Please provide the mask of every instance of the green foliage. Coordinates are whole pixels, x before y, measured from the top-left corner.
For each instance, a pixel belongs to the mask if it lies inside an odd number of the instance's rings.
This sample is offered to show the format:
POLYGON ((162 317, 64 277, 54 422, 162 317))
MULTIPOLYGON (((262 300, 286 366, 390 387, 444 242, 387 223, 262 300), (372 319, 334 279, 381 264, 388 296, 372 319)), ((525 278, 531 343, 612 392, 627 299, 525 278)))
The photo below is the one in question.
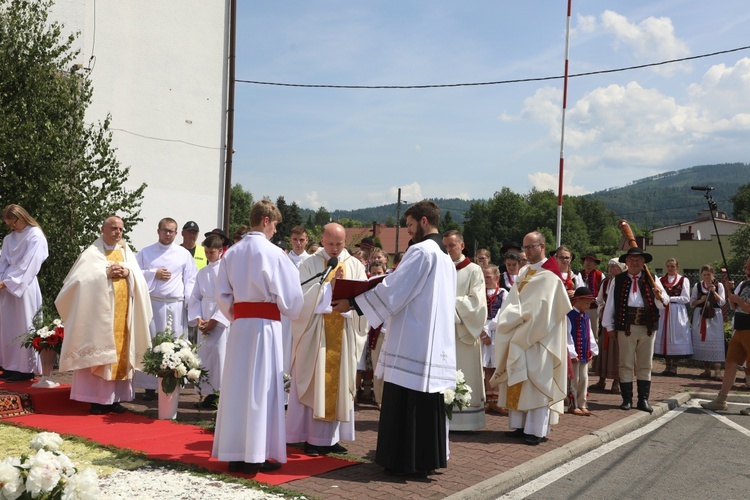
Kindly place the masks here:
POLYGON ((733 219, 743 221, 750 222, 750 183, 738 187, 737 191, 731 199, 733 206, 733 219))
POLYGON ((732 248, 733 256, 727 263, 729 269, 728 270, 730 274, 738 274, 744 277, 745 271, 744 271, 747 260, 750 256, 750 225, 746 225, 729 236, 729 242, 732 248))
POLYGON ((277 199, 276 205, 282 216, 282 222, 277 225, 277 237, 283 238, 288 244, 292 228, 303 223, 299 207, 295 201, 290 206, 286 202, 284 196, 279 196, 277 199))
POLYGON ((461 230, 460 224, 459 224, 453 220, 450 210, 447 210, 441 220, 439 226, 439 230, 440 234, 444 234, 446 232, 450 230, 461 230))
POLYGON ((253 197, 251 193, 244 190, 241 184, 234 184, 231 189, 230 200, 230 224, 228 236, 231 236, 241 225, 249 226, 249 217, 253 202, 253 197))
POLYGON ((331 219, 331 215, 322 205, 316 212, 314 218, 314 224, 321 227, 329 223, 331 219))
MULTIPOLYGON (((101 224, 108 215, 116 214, 122 217, 126 232, 143 219, 139 218, 145 183, 133 190, 125 189, 130 168, 120 166, 111 143, 110 116, 97 125, 87 125, 84 120, 85 112, 91 101, 92 87, 87 74, 70 70, 78 52, 73 50, 74 36, 62 37, 60 24, 47 22, 51 1, 32 2, 17 0, 0 0, 0 87, 0 200, 21 205, 38 220, 48 241, 49 257, 38 276, 46 308, 50 309, 66 274, 81 251, 98 237, 101 224)), ((2 227, 0 237, 8 231, 2 227)))

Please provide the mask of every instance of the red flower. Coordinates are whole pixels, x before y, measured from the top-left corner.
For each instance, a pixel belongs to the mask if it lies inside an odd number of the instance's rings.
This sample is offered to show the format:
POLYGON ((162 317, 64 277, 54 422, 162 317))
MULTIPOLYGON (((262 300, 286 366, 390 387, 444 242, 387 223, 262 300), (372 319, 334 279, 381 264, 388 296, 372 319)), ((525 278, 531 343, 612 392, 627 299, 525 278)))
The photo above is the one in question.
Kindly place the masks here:
POLYGON ((38 351, 41 351, 42 349, 41 345, 42 343, 42 338, 40 337, 35 337, 32 342, 32 347, 38 351))
POLYGON ((47 343, 52 346, 57 345, 60 340, 61 340, 59 336, 55 333, 47 337, 46 340, 47 343))

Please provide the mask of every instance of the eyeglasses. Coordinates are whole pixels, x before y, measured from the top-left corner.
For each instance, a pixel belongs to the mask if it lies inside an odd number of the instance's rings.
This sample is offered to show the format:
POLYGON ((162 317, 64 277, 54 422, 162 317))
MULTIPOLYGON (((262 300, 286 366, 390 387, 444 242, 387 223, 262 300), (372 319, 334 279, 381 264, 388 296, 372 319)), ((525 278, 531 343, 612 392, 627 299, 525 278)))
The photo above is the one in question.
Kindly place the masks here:
POLYGON ((176 230, 160 229, 159 230, 159 231, 166 235, 169 235, 176 234, 177 231, 176 230))
POLYGON ((534 243, 536 244, 528 245, 523 245, 522 248, 525 251, 529 251, 534 248, 542 245, 540 244, 542 243, 534 243))

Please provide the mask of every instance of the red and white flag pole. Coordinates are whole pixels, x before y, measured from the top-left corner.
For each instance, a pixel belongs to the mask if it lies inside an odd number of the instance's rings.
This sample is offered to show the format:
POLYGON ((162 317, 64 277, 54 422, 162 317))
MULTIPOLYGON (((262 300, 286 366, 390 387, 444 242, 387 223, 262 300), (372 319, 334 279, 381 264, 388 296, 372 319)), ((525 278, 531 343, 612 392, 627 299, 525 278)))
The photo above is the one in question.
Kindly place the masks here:
POLYGON ((563 198, 564 155, 565 120, 566 116, 569 63, 570 29, 572 5, 572 0, 568 0, 567 11, 567 25, 566 32, 565 55, 564 78, 562 108, 561 131, 560 154, 559 167, 558 194, 557 225, 556 240, 556 246, 562 245, 561 236, 563 198))

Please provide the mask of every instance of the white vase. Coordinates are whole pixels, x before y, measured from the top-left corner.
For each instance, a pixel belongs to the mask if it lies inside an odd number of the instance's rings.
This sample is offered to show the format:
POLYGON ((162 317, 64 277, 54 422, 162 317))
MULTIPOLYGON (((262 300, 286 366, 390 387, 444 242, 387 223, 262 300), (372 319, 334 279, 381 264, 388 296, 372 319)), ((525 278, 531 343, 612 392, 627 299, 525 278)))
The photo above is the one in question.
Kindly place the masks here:
POLYGON ((176 419, 178 408, 180 387, 178 384, 174 390, 170 395, 165 393, 162 388, 162 378, 157 379, 158 384, 157 388, 158 394, 158 419, 166 420, 176 419))
POLYGON ((48 349, 44 349, 39 352, 42 370, 42 376, 38 382, 34 383, 31 387, 38 388, 54 388, 59 386, 60 384, 52 380, 51 376, 57 356, 57 354, 54 350, 48 349))

